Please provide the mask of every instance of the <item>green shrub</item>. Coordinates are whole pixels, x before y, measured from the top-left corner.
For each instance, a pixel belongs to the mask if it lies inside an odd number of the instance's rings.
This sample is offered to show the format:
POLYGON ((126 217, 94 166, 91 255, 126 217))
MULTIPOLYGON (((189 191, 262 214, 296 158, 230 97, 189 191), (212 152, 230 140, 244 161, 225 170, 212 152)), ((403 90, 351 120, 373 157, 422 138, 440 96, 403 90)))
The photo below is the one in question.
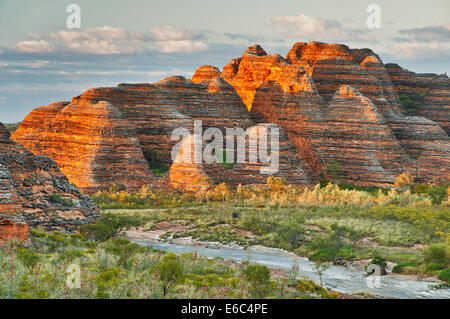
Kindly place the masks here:
POLYGON ((425 260, 428 264, 433 263, 445 266, 449 264, 450 255, 448 246, 441 244, 432 244, 429 246, 424 250, 425 260))
POLYGON ((72 207, 74 205, 72 201, 64 198, 59 194, 57 193, 55 193, 50 196, 49 200, 54 203, 58 203, 64 205, 68 207, 72 207))
POLYGON ((165 166, 161 166, 154 163, 150 163, 150 167, 152 171, 155 176, 164 176, 162 175, 166 174, 169 169, 169 168, 165 166))
POLYGON ((253 284, 254 290, 258 296, 258 297, 263 298, 267 293, 267 287, 270 281, 270 273, 269 269, 265 266, 256 264, 253 264, 246 267, 243 272, 245 278, 248 282, 253 284))
POLYGON ((444 270, 439 273, 438 278, 439 279, 448 283, 450 283, 450 268, 448 268, 444 270))
POLYGON ((112 237, 115 233, 115 229, 112 227, 103 223, 98 223, 94 224, 90 224, 80 226, 80 231, 85 237, 93 239, 97 241, 105 241, 112 237))
POLYGON ((384 257, 377 255, 376 255, 372 258, 371 263, 371 264, 375 264, 380 266, 382 267, 386 267, 387 265, 386 259, 384 257))
POLYGON ((322 248, 318 250, 311 254, 310 253, 309 259, 311 259, 313 261, 334 261, 337 255, 338 251, 336 248, 330 248, 332 247, 328 248, 322 248))
POLYGON ((395 266, 394 267, 392 270, 393 273, 402 273, 403 269, 406 267, 418 267, 418 265, 417 263, 409 262, 405 262, 407 263, 402 263, 395 266))
POLYGON ((139 245, 135 243, 131 243, 129 240, 121 238, 116 238, 106 243, 105 250, 115 255, 118 259, 118 264, 127 269, 129 265, 129 261, 136 253, 145 251, 146 248, 139 245))
POLYGON ((304 239, 304 230, 301 224, 297 221, 293 220, 281 223, 276 232, 276 240, 281 243, 286 243, 290 246, 285 248, 293 250, 299 247, 304 239))
POLYGON ((438 264, 433 263, 426 266, 426 271, 427 273, 437 271, 442 269, 443 268, 442 266, 438 264))
POLYGON ((447 192, 446 187, 426 184, 415 184, 413 188, 413 192, 417 194, 428 196, 431 200, 433 205, 437 205, 441 204, 443 200, 447 197, 447 192))
POLYGON ((31 249, 27 249, 21 248, 17 253, 18 258, 27 268, 31 269, 40 261, 41 257, 41 256, 31 249))

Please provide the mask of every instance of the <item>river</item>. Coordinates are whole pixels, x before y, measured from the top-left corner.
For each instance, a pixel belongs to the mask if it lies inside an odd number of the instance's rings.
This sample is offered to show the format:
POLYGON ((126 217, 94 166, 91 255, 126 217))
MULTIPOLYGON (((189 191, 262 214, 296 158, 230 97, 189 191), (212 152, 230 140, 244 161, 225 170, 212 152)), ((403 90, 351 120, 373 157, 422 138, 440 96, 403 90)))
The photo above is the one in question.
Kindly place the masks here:
MULTIPOLYGON (((406 299, 429 298, 450 299, 450 288, 438 289, 432 289, 431 286, 436 284, 435 282, 413 279, 400 275, 388 275, 379 277, 379 282, 370 281, 368 285, 364 270, 360 267, 351 267, 332 265, 323 276, 323 285, 335 291, 348 294, 353 294, 359 292, 363 292, 383 297, 399 298, 406 299)), ((177 244, 161 242, 157 241, 153 242, 142 242, 134 241, 140 245, 151 246, 156 249, 172 252, 177 254, 197 251, 198 254, 209 258, 220 257, 237 262, 241 262, 250 259, 251 262, 261 264, 270 268, 287 270, 291 269, 295 258, 299 269, 298 274, 299 278, 305 277, 319 283, 319 278, 313 269, 314 263, 307 259, 279 249, 270 248, 259 246, 251 246, 248 251, 238 247, 227 247, 213 248, 205 246, 198 246, 177 244)))

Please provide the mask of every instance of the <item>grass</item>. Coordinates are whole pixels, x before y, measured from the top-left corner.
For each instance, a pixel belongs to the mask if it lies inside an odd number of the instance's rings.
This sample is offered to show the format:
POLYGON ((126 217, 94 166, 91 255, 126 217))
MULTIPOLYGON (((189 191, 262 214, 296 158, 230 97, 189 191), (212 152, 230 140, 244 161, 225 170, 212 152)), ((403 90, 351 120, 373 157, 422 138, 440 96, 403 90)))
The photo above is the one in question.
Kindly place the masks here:
POLYGON ((150 162, 150 167, 154 175, 159 177, 164 175, 168 172, 169 168, 165 166, 155 165, 157 164, 151 163, 150 162))
POLYGON ((124 298, 128 299, 139 298, 257 298, 336 298, 337 294, 331 292, 309 281, 297 280, 296 285, 288 287, 286 277, 269 275, 263 266, 266 276, 261 285, 252 282, 245 276, 247 267, 253 266, 246 263, 239 264, 219 258, 209 259, 199 256, 195 253, 176 255, 147 247, 142 247, 120 238, 111 238, 102 242, 93 241, 79 234, 69 235, 56 232, 50 233, 33 230, 32 235, 35 249, 24 249, 20 244, 12 242, 0 250, 0 298, 34 299, 39 298, 72 298, 91 299, 124 298), (176 277, 170 278, 170 290, 166 280, 171 266, 164 263, 168 258, 182 267, 177 269, 176 277), (71 275, 79 273, 79 281, 71 275), (70 289, 67 285, 68 277, 72 285, 70 289), (66 272, 75 269, 73 273, 66 272))

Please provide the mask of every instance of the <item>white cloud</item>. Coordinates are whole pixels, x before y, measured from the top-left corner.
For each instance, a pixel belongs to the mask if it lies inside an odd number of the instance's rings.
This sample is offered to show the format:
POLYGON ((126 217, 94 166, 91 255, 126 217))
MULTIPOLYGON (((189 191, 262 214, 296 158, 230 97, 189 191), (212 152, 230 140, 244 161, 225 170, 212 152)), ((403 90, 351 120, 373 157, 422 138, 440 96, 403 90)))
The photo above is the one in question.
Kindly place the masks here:
POLYGON ((208 49, 208 45, 200 41, 184 40, 174 41, 176 40, 170 40, 168 41, 157 41, 156 44, 160 49, 160 51, 165 53, 184 52, 197 52, 204 51, 208 49))
POLYGON ((422 58, 425 56, 429 57, 448 56, 450 53, 450 47, 445 44, 437 42, 402 42, 392 45, 390 52, 398 58, 422 58))
POLYGON ((12 48, 18 51, 33 53, 47 53, 54 52, 55 48, 49 42, 42 40, 37 41, 33 40, 28 40, 30 41, 23 41, 16 43, 12 48))
POLYGON ((196 52, 208 50, 208 45, 198 38, 203 37, 205 32, 185 30, 179 30, 169 25, 152 28, 148 33, 134 32, 129 31, 119 28, 107 26, 76 30, 61 30, 45 35, 29 34, 29 37, 34 39, 16 43, 12 48, 23 52, 46 53, 58 51, 63 52, 69 51, 74 53, 104 55, 109 55, 142 53, 147 50, 156 49, 161 52, 167 53, 180 52, 196 52))
POLYGON ((117 43, 112 41, 95 39, 88 39, 83 41, 75 42, 70 42, 66 43, 67 47, 74 51, 79 53, 94 54, 104 55, 113 54, 123 54, 142 53, 144 50, 140 44, 121 43, 117 43))
POLYGON ((450 53, 450 24, 445 25, 435 26, 427 26, 419 28, 405 29, 397 31, 400 36, 392 38, 394 42, 393 45, 389 47, 389 52, 395 57, 399 58, 418 59, 426 57, 428 58, 437 58, 448 57, 450 53))
POLYGON ((193 37, 194 36, 186 31, 180 30, 176 30, 173 26, 169 25, 166 25, 154 28, 149 31, 152 36, 157 40, 162 41, 174 41, 189 40, 193 38, 193 37))
POLYGON ((202 41, 195 39, 202 33, 185 30, 176 30, 173 26, 169 25, 158 27, 150 30, 150 34, 156 41, 155 43, 161 52, 167 53, 182 52, 195 52, 204 51, 208 49, 208 45, 202 41))
POLYGON ((298 16, 284 16, 276 17, 266 21, 266 24, 274 28, 282 37, 312 40, 337 42, 338 41, 366 42, 373 43, 377 43, 376 39, 370 35, 366 29, 345 28, 339 21, 323 18, 307 16, 307 15, 302 14, 298 16))
POLYGON ((106 54, 123 54, 140 53, 144 50, 143 45, 145 44, 141 40, 144 36, 141 34, 127 31, 123 29, 107 26, 99 27, 82 30, 62 30, 57 32, 53 32, 48 36, 56 41, 60 41, 63 47, 78 53, 97 54, 103 55, 106 54))

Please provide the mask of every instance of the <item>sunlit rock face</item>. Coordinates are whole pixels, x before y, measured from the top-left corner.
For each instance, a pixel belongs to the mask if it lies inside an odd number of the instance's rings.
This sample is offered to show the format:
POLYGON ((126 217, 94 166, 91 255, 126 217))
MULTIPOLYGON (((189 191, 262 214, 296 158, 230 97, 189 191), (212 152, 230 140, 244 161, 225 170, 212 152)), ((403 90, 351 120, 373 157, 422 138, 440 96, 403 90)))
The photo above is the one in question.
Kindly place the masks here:
POLYGON ((215 78, 216 77, 220 76, 221 72, 218 68, 210 65, 205 65, 200 67, 199 67, 195 72, 192 78, 192 82, 194 83, 207 82, 215 78))
MULTIPOLYGON (((257 185, 265 184, 268 176, 274 176, 283 178, 291 185, 310 185, 318 181, 311 168, 297 153, 295 147, 290 141, 287 135, 277 124, 258 124, 249 128, 243 137, 244 147, 240 149, 244 152, 244 161, 238 161, 239 151, 236 146, 232 149, 227 149, 224 143, 222 159, 226 163, 226 154, 230 152, 232 160, 229 165, 215 162, 208 164, 205 160, 198 164, 195 160, 195 136, 192 134, 185 138, 170 169, 170 183, 174 188, 182 190, 197 190, 210 188, 214 185, 224 182, 233 187, 240 185, 257 185), (278 160, 275 164, 270 160, 264 163, 260 160, 261 156, 272 156, 274 149, 270 148, 274 130, 279 135, 276 139, 279 143, 278 160), (266 143, 268 151, 262 151, 260 146, 266 143), (267 140, 262 140, 263 135, 267 135, 267 140), (252 149, 251 145, 259 145, 252 149)), ((208 147, 206 141, 201 141, 201 149, 204 150, 208 147)))
MULTIPOLYGON (((92 222, 99 216, 99 208, 87 197, 71 184, 58 168, 57 163, 45 156, 36 156, 23 147, 4 137, 0 139, 0 246, 11 240, 18 240, 30 244, 29 227, 34 226, 49 230, 72 231, 77 229, 80 225, 92 222)), ((5 132, 4 126, 0 123, 0 132, 5 132)))
POLYGON ((95 103, 80 105, 76 103, 59 103, 36 109, 26 117, 12 137, 15 141, 26 147, 37 155, 47 155, 58 163, 60 169, 67 176, 71 182, 84 191, 89 192, 107 188, 115 184, 121 184, 130 189, 138 189, 150 183, 153 177, 148 163, 145 159, 133 126, 124 118, 119 110, 106 101, 100 101, 95 103))
POLYGON ((251 110, 256 91, 265 81, 272 81, 278 83, 285 92, 294 93, 301 91, 313 92, 314 89, 309 76, 303 68, 287 63, 285 59, 277 54, 267 55, 263 49, 257 45, 249 48, 240 58, 232 59, 223 69, 221 76, 228 82, 233 85, 237 92, 243 100, 249 111, 251 110))
MULTIPOLYGON (((432 182, 449 179, 448 149, 449 145, 448 136, 438 124, 426 118, 408 115, 401 104, 397 91, 392 82, 391 76, 379 57, 371 49, 351 49, 344 45, 315 42, 307 43, 300 42, 294 45, 284 59, 275 55, 270 56, 252 46, 241 58, 232 59, 223 69, 222 76, 235 87, 252 113, 262 115, 261 121, 276 123, 283 127, 303 158, 318 172, 322 171, 332 158, 348 169, 344 180, 348 182, 386 185, 391 183, 396 174, 403 171, 414 172, 420 181, 432 182), (358 131, 352 123, 357 123, 360 118, 358 109, 367 109, 367 103, 350 96, 343 98, 351 100, 345 113, 343 107, 346 103, 341 103, 340 114, 336 113, 333 100, 338 92, 345 86, 349 86, 374 105, 370 112, 375 112, 383 120, 370 125, 364 124, 365 130, 358 131), (273 69, 283 70, 281 80, 273 76, 273 69), (292 67, 297 67, 300 81, 291 76, 292 67), (428 162, 429 154, 436 159, 435 164, 428 162), (339 126, 328 124, 340 122, 339 126), (258 55, 248 51, 259 51, 258 55), (352 162, 351 155, 356 154, 352 162), (329 148, 325 145, 335 145, 329 148)), ((440 76, 434 92, 442 98, 448 93, 443 92, 444 78, 440 76)), ((441 109, 444 102, 440 99, 441 109)))
POLYGON ((295 43, 285 58, 277 54, 269 54, 259 45, 250 46, 240 57, 233 59, 220 70, 214 66, 204 65, 196 70, 191 80, 178 76, 172 76, 153 84, 120 84, 115 87, 93 88, 67 102, 57 103, 33 111, 23 122, 12 138, 39 155, 44 154, 55 160, 69 179, 86 191, 108 188, 113 181, 134 190, 143 185, 170 187, 185 189, 191 187, 194 180, 204 175, 214 184, 220 182, 249 184, 260 183, 267 176, 256 176, 256 167, 247 171, 238 165, 224 170, 221 165, 185 166, 172 162, 171 152, 178 139, 171 136, 174 130, 183 126, 192 133, 196 122, 201 120, 203 132, 209 128, 219 128, 225 136, 225 128, 241 128, 245 130, 256 125, 270 123, 278 126, 290 151, 284 154, 286 158, 298 158, 294 166, 301 169, 300 175, 279 173, 296 185, 313 184, 329 164, 338 162, 343 169, 341 181, 366 185, 391 185, 397 175, 408 171, 423 182, 437 182, 450 179, 448 123, 448 80, 446 76, 418 75, 391 64, 384 65, 378 55, 369 49, 353 49, 341 44, 311 43, 295 43), (423 101, 417 105, 413 114, 404 105, 403 96, 398 94, 423 94, 423 101), (149 168, 149 165, 164 166, 170 170, 163 179, 155 179, 149 168), (103 116, 93 110, 104 108, 103 116), (74 129, 63 127, 68 121, 74 129))

